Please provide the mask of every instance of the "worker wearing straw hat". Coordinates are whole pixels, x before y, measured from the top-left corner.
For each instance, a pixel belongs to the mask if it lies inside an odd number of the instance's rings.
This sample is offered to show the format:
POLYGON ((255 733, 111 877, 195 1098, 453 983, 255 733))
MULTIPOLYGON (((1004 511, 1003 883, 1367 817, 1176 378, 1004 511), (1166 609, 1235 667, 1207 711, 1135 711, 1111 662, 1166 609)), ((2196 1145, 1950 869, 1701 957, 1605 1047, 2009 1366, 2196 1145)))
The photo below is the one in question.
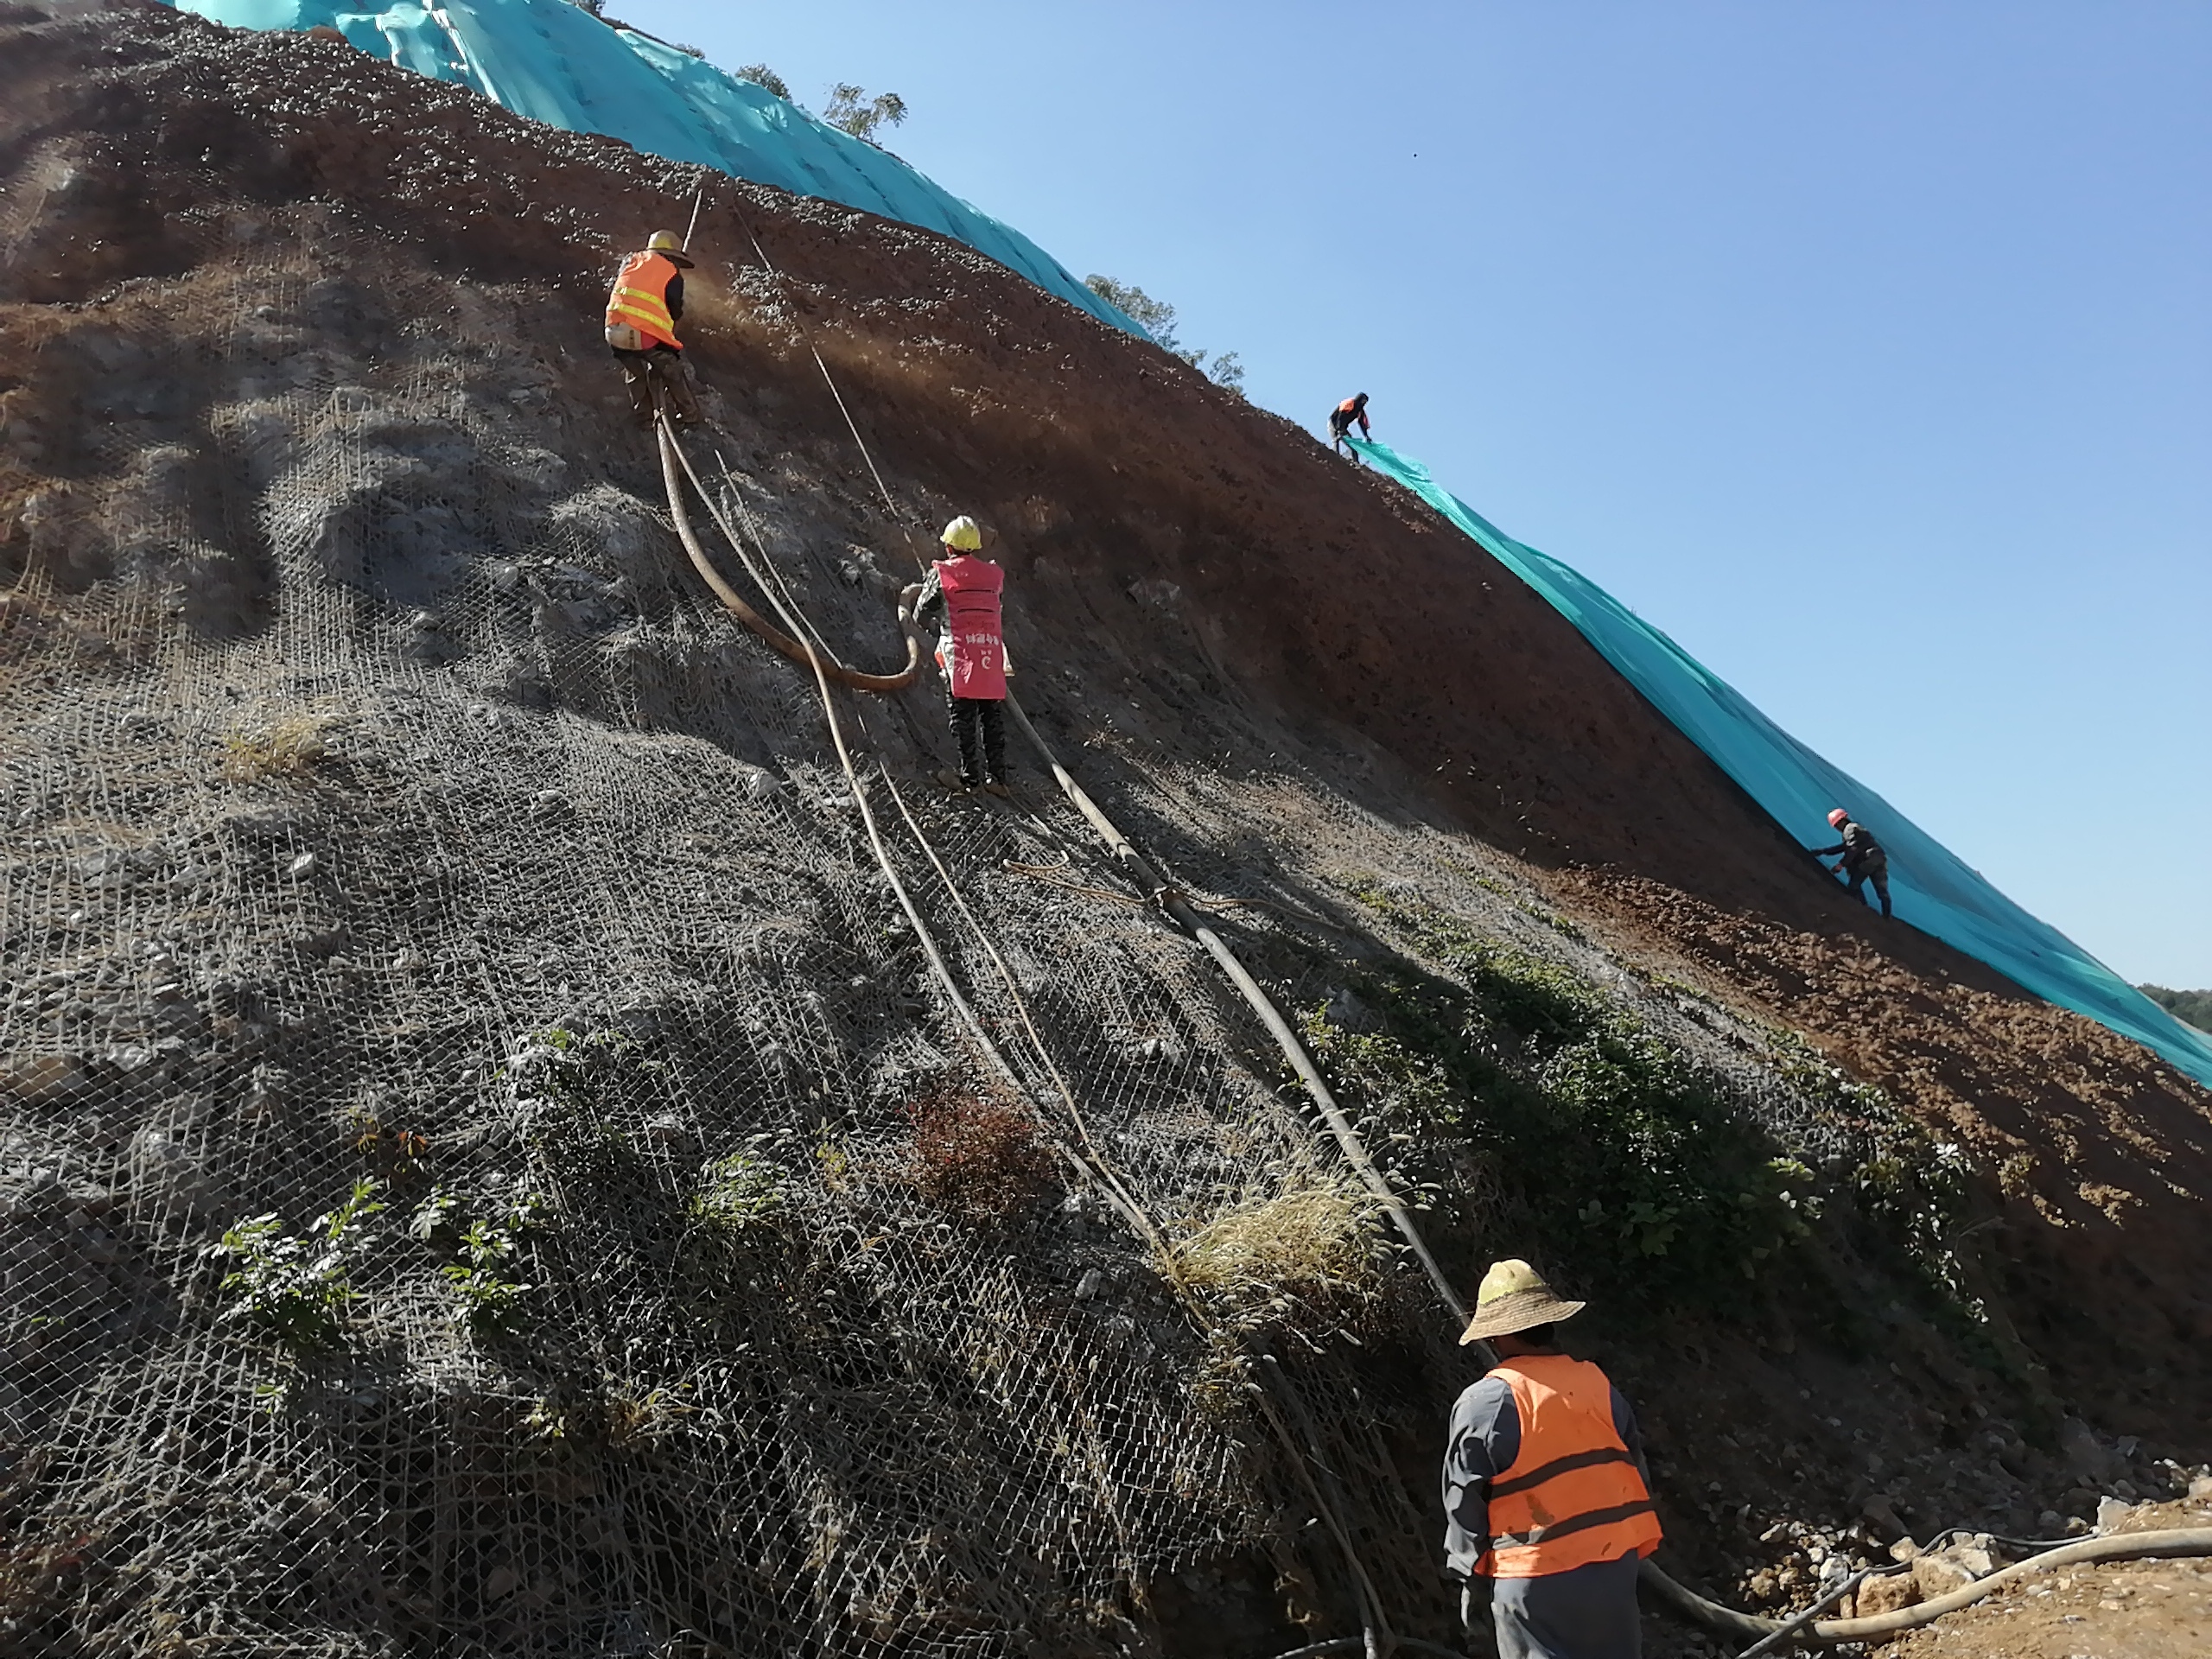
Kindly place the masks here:
POLYGON ((1498 1357, 1494 1369, 1460 1395, 1452 1413, 1443 1472, 1447 1570, 1464 1582, 1463 1615, 1478 1648, 1484 1623, 1493 1628, 1500 1659, 1637 1659, 1641 1649, 1636 1587, 1639 1563, 1661 1541, 1637 1426, 1628 1402, 1596 1365, 1561 1352, 1554 1327, 1586 1306, 1560 1299, 1527 1262, 1510 1258, 1493 1264, 1483 1280, 1462 1344, 1488 1340, 1498 1357))

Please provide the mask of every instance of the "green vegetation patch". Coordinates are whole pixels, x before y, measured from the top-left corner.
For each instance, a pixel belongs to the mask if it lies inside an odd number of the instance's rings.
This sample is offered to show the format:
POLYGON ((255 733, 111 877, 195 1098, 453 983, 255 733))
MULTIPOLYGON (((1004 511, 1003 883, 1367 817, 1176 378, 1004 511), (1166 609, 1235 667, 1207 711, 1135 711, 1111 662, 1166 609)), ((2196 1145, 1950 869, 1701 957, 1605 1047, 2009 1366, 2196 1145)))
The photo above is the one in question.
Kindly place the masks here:
POLYGON ((283 1217, 270 1212, 238 1223, 223 1234, 215 1251, 235 1263, 220 1281, 219 1290, 232 1301, 225 1318, 239 1321, 260 1335, 299 1355, 339 1348, 343 1340, 342 1314, 354 1296, 348 1272, 365 1249, 367 1224, 384 1209, 374 1181, 357 1180, 348 1198, 337 1208, 317 1217, 304 1233, 292 1234, 283 1217))
POLYGON ((1567 968, 1484 937, 1421 903, 1371 886, 1353 890, 1446 970, 1439 976, 1408 966, 1362 976, 1357 989, 1382 1015, 1382 1032, 1350 1032, 1317 1009, 1304 1019, 1307 1040, 1351 1106, 1386 1142, 1457 1141, 1490 1157, 1509 1175, 1529 1227, 1554 1261, 1578 1278, 1649 1313, 1693 1306, 1726 1315, 1744 1310, 1744 1290, 1841 1196, 1944 1287, 1947 1230, 1963 1204, 1964 1161, 1939 1149, 1876 1090, 1853 1083, 1802 1044, 1777 1052, 1783 1071, 1853 1129, 1864 1154, 1847 1168, 1821 1173, 1788 1155, 1739 1109, 1723 1082, 1636 1016, 1613 1007, 1567 968))

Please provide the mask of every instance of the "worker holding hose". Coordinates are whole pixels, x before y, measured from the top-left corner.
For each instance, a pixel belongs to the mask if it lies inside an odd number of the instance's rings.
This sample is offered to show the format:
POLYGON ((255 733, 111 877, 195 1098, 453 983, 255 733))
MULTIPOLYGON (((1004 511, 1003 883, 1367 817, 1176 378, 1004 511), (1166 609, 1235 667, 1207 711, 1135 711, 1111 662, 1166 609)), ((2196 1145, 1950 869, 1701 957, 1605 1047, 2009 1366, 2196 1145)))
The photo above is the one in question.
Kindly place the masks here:
POLYGON ((1637 1659, 1641 1649, 1637 1585, 1640 1562, 1662 1540, 1637 1426, 1628 1402, 1597 1366, 1561 1352, 1554 1327, 1586 1306, 1560 1300, 1526 1261, 1496 1262, 1484 1276, 1462 1344, 1489 1340, 1498 1357, 1497 1366, 1460 1395, 1453 1408, 1443 1471, 1447 1571, 1464 1582, 1462 1612, 1473 1651, 1483 1651, 1487 1625, 1501 1659, 1637 1659))
POLYGON ((633 414, 639 427, 652 429, 658 409, 666 409, 673 423, 681 428, 699 424, 702 417, 687 378, 674 326, 683 315, 683 270, 695 265, 673 232, 654 232, 645 250, 627 257, 614 281, 607 306, 605 336, 624 374, 633 414))
POLYGON ((950 719, 960 757, 960 772, 938 774, 946 786, 1009 796, 1002 712, 1010 669, 1003 641, 1001 601, 1004 572, 996 563, 981 557, 982 535, 974 519, 963 514, 949 522, 940 537, 947 557, 933 562, 912 613, 919 622, 938 621, 941 634, 936 658, 946 678, 950 719))

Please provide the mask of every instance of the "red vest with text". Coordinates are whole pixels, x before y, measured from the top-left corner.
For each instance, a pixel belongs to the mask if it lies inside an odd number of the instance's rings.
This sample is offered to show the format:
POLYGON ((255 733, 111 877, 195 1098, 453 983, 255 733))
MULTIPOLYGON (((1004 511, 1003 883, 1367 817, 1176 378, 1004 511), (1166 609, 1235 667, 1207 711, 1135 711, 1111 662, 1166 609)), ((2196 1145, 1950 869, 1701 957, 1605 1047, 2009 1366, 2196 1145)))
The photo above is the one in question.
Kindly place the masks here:
POLYGON ((1007 694, 1001 601, 1004 571, 994 563, 969 554, 933 563, 946 605, 945 630, 938 655, 953 696, 981 700, 1002 700, 1007 694))
POLYGON ((1613 1424, 1611 1383, 1597 1365, 1560 1355, 1523 1355, 1503 1360, 1489 1374, 1508 1383, 1519 1414, 1522 1440, 1514 1464, 1488 1484, 1490 1551, 1478 1564, 1478 1572, 1500 1579, 1543 1576, 1630 1554, 1649 1556, 1661 1541, 1661 1529, 1648 1488, 1613 1424))

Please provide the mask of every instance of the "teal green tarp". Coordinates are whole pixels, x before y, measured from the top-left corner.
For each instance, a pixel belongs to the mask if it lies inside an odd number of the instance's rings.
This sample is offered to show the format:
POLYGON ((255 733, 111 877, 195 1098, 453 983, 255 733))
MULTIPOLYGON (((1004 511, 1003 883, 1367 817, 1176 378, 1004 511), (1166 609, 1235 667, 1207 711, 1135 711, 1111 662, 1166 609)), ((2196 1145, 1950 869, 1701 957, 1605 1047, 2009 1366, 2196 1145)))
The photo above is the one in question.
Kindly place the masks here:
POLYGON ((1998 969, 2025 988, 2144 1044, 2200 1083, 2212 1087, 2212 1039, 2172 1017, 2059 932, 2022 909, 1885 800, 1782 731, 1746 699, 1603 590, 1564 564, 1504 535, 1436 483, 1427 467, 1382 445, 1354 441, 1353 447, 1368 461, 1427 501, 1560 611, 1630 683, 1806 847, 1833 845, 1825 815, 1840 804, 1868 826, 1890 853, 1892 894, 1899 918, 1998 969))
POLYGON ((637 31, 613 28, 565 0, 445 0, 445 3, 346 7, 324 0, 172 0, 171 3, 228 26, 264 29, 338 29, 357 48, 420 73, 467 86, 518 114, 569 130, 619 137, 642 151, 834 201, 933 231, 960 241, 1113 326, 1145 338, 1144 331, 1020 233, 951 194, 895 156, 836 129, 761 88, 637 31))

